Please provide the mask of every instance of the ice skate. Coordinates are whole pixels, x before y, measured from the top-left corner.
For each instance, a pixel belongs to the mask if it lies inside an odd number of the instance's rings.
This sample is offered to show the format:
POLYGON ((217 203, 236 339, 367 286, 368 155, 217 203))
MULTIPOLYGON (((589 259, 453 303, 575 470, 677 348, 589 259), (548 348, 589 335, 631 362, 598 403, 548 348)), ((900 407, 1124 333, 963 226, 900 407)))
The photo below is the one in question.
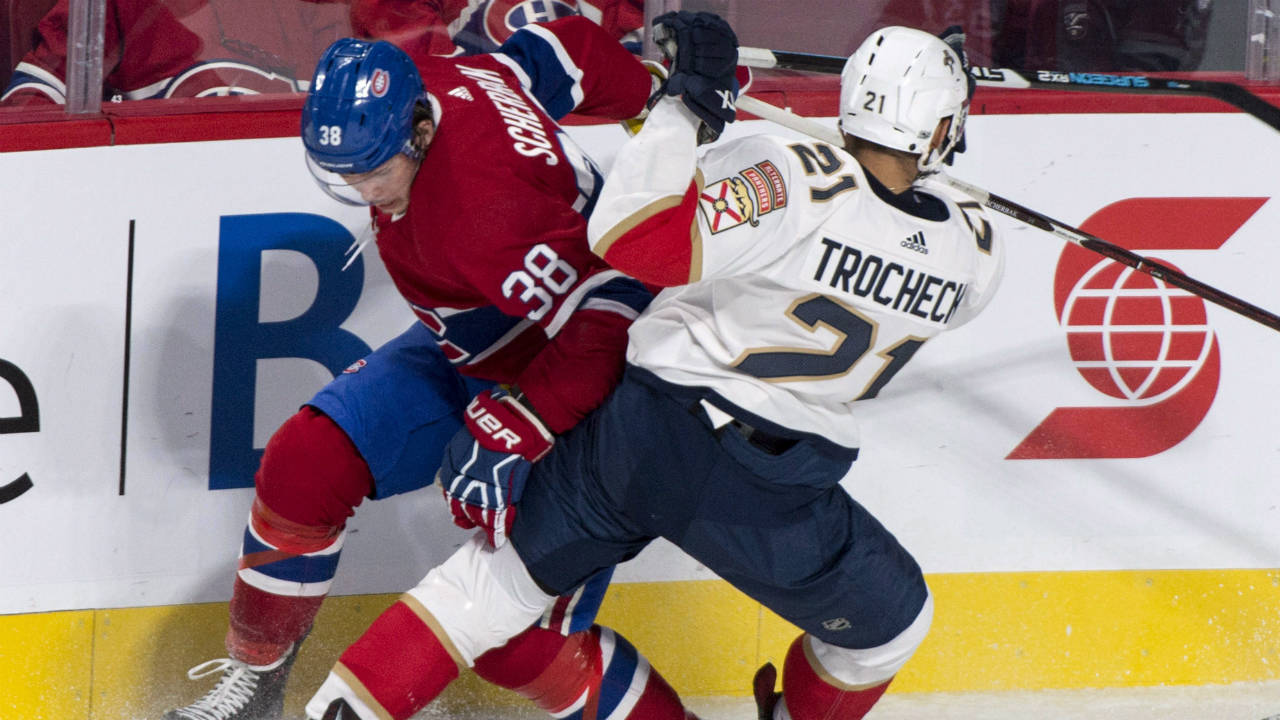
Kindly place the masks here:
POLYGON ((162 720, 279 720, 283 714, 284 687, 299 646, 295 643, 281 659, 269 666, 251 666, 243 662, 229 658, 222 658, 208 661, 191 668, 187 674, 190 679, 196 680, 221 672, 222 676, 214 687, 200 699, 187 706, 171 710, 162 715, 162 720))

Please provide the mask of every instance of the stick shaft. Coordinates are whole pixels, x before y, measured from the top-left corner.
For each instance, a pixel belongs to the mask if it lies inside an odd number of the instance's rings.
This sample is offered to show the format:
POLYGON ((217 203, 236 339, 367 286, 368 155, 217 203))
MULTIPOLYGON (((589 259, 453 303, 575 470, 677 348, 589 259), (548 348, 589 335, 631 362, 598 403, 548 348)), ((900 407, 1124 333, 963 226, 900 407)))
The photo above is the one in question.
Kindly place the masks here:
POLYGON ((1178 270, 1051 218, 1007 199, 946 175, 939 175, 942 181, 977 201, 984 206, 1104 256, 1239 314, 1275 330, 1280 330, 1280 316, 1193 278, 1178 270))
POLYGON ((765 69, 770 68, 778 68, 832 74, 840 74, 846 59, 835 56, 747 47, 739 47, 739 64, 746 66, 765 69))
MULTIPOLYGON (((1047 89, 1086 92, 1114 92, 1139 94, 1203 96, 1213 98, 1231 105, 1280 132, 1280 109, 1240 85, 1225 82, 1159 77, 1135 74, 1086 73, 1045 70, 1021 70, 974 67, 972 72, 979 85, 985 86, 1028 89, 1047 89)), ((839 75, 846 61, 843 57, 758 48, 742 47, 739 51, 739 63, 751 67, 788 69, 839 75)))
POLYGON ((842 148, 844 143, 837 131, 813 120, 796 114, 748 95, 742 95, 737 98, 737 107, 761 118, 842 148))

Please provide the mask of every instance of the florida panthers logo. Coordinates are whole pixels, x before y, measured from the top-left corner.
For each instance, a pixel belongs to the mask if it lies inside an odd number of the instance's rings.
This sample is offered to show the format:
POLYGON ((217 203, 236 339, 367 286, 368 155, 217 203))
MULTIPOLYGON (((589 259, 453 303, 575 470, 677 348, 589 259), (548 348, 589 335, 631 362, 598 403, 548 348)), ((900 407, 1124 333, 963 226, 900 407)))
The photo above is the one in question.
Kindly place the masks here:
POLYGON ((746 223, 757 225, 755 205, 747 189, 747 184, 741 179, 735 176, 717 182, 705 188, 699 197, 700 206, 706 218, 712 233, 718 233, 746 223))
POLYGON ((760 224, 758 218, 787 205, 787 189, 781 174, 771 162, 763 161, 740 172, 738 176, 732 176, 706 186, 699 196, 699 206, 705 217, 712 233, 718 233, 746 223, 752 226, 760 224))
MULTIPOLYGON (((1054 282, 1055 311, 1066 335, 1067 349, 1076 370, 1105 400, 1096 407, 1056 407, 1010 454, 1008 459, 1141 458, 1164 452, 1183 441, 1201 423, 1216 397, 1220 373, 1219 342, 1209 322, 1205 302, 1199 297, 1071 244, 1060 255, 1054 282)), ((1265 202, 1265 198, 1140 198, 1115 203, 1094 214, 1081 227, 1089 232, 1133 250, 1216 250, 1265 202)))

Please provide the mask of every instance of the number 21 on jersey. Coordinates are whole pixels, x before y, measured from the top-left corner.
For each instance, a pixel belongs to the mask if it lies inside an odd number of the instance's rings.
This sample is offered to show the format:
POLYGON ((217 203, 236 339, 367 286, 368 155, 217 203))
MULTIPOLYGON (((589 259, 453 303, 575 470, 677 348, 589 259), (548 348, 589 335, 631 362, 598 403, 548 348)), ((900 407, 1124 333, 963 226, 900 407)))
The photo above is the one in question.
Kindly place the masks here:
MULTIPOLYGON (((812 333, 822 327, 838 335, 835 344, 825 350, 762 348, 747 350, 733 363, 736 369, 768 382, 809 381, 840 377, 851 373, 856 365, 863 360, 875 342, 878 324, 857 311, 827 296, 815 293, 802 298, 792 305, 787 312, 788 319, 812 333)), ((881 365, 855 400, 874 398, 884 386, 911 358, 927 339, 909 336, 873 356, 881 365)))

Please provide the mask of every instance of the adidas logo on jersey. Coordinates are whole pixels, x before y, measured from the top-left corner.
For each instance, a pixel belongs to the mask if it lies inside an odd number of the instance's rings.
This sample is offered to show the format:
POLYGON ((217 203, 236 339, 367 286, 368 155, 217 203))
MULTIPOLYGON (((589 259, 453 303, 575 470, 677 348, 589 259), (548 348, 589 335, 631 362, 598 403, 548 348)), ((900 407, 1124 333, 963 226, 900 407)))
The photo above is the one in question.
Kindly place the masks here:
POLYGON ((929 251, 926 245, 924 234, 921 230, 900 242, 901 246, 923 254, 928 254, 929 251))
POLYGON ((447 92, 447 94, 467 101, 473 101, 473 96, 465 86, 459 86, 447 92))

